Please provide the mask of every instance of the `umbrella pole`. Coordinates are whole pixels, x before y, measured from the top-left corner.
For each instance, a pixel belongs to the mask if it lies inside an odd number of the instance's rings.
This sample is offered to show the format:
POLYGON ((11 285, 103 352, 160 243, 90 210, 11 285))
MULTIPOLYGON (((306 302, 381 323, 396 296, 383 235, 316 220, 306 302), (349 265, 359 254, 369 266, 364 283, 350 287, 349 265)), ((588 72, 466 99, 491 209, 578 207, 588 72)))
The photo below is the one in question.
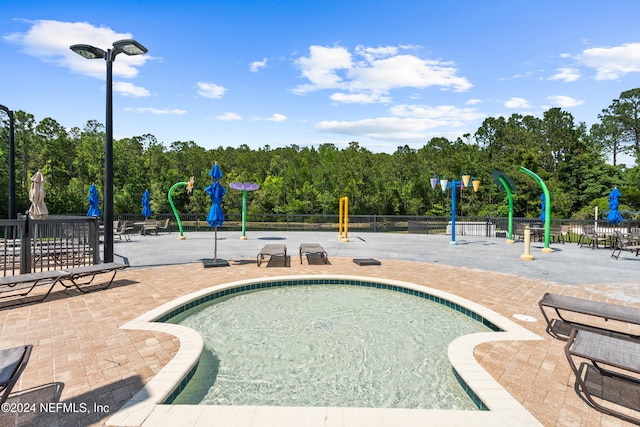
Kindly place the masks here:
POLYGON ((217 227, 216 225, 214 233, 215 235, 214 240, 215 238, 214 249, 214 261, 217 260, 217 227))

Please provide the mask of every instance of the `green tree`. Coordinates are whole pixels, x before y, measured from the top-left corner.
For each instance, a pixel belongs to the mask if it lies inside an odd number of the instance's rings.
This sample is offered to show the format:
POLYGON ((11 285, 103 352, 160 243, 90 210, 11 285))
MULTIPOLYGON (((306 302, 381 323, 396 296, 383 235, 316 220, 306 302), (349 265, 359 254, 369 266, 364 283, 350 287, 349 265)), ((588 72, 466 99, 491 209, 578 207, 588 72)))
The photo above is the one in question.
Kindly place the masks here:
POLYGON ((636 164, 640 166, 640 88, 636 88, 621 93, 619 99, 614 99, 611 105, 599 116, 601 119, 610 118, 618 123, 613 129, 621 131, 621 137, 622 145, 631 145, 632 153, 636 159, 636 164))

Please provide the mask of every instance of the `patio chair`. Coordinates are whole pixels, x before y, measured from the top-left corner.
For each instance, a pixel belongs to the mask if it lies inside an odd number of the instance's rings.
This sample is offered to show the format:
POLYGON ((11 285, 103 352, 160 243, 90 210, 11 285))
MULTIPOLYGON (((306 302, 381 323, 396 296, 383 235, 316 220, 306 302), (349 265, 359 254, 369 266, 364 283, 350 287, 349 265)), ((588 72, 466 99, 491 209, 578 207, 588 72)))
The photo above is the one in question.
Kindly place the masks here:
POLYGON ((134 228, 129 225, 128 221, 122 220, 124 221, 114 221, 114 236, 116 236, 116 234, 121 241, 123 235, 125 239, 125 241, 130 241, 130 239, 129 232, 134 228))
POLYGON ((162 223, 158 223, 157 227, 157 231, 165 231, 169 233, 170 233, 170 229, 169 226, 170 222, 170 218, 166 218, 164 222, 162 223))
POLYGON ((3 404, 7 399, 17 381, 28 363, 32 348, 32 345, 25 345, 8 349, 0 350, 0 404, 3 404))
POLYGON ((513 230, 513 240, 517 239, 522 240, 524 239, 524 235, 525 225, 521 223, 515 223, 515 226, 513 230))
POLYGON ((550 227, 550 241, 552 242, 556 242, 564 244, 564 234, 562 230, 563 225, 557 224, 551 224, 550 227))
POLYGON ((594 225, 587 225, 582 227, 582 233, 579 239, 578 243, 581 248, 585 244, 586 244, 593 249, 598 248, 601 242, 605 246, 607 245, 608 237, 601 233, 596 232, 594 225))
POLYGON ((575 375, 580 389, 589 403, 598 411, 612 415, 635 424, 640 424, 640 417, 634 415, 640 411, 638 404, 640 393, 640 360, 640 341, 633 339, 627 339, 583 330, 573 329, 565 348, 565 354, 571 368, 575 375), (587 361, 577 365, 576 357, 587 361))
POLYGON ((571 229, 570 225, 562 225, 561 227, 560 234, 563 240, 563 243, 565 240, 572 244, 571 235, 571 229))
POLYGON ((266 257, 268 257, 269 261, 274 257, 283 258, 285 266, 287 265, 287 252, 285 244, 266 244, 257 255, 257 262, 258 268, 266 257))
POLYGON ((640 253, 640 235, 632 234, 621 233, 620 231, 615 231, 615 240, 613 244, 613 251, 611 257, 617 260, 623 250, 635 251, 635 256, 638 256, 640 253))
POLYGON ((156 220, 146 219, 143 224, 142 229, 142 234, 145 235, 149 232, 154 232, 156 236, 157 234, 158 236, 158 221, 156 220))
POLYGON ((328 258, 327 253, 321 245, 317 243, 302 243, 299 248, 300 261, 302 265, 302 257, 306 254, 308 260, 313 256, 321 258, 324 264, 328 264, 328 258))

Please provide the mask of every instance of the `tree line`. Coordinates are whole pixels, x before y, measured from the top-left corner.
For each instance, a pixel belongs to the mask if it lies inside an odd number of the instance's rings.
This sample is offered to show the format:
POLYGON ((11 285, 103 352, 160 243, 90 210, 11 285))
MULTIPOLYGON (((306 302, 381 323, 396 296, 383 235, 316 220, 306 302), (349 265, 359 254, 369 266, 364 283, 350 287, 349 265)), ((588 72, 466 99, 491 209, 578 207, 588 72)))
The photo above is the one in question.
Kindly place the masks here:
MULTIPOLYGON (((514 215, 518 217, 537 217, 540 213, 540 186, 518 169, 522 166, 534 172, 544 180, 551 194, 553 218, 592 218, 595 205, 602 211, 608 209, 608 194, 616 185, 622 193, 620 210, 640 211, 640 88, 624 92, 598 115, 599 122, 588 129, 584 123, 576 123, 571 113, 552 107, 540 117, 516 114, 506 117, 488 117, 475 132, 456 139, 432 138, 420 148, 400 146, 392 153, 374 153, 353 140, 344 149, 328 143, 316 147, 295 145, 273 148, 267 145, 255 150, 246 145, 206 149, 191 141, 176 141, 164 146, 151 134, 114 140, 114 210, 116 214, 140 213, 142 192, 150 190, 152 212, 171 213, 167 192, 173 184, 195 177, 194 193, 190 195, 180 186, 173 194, 174 203, 181 213, 207 213, 211 203, 204 190, 211 182, 209 172, 216 161, 225 175, 220 182, 226 187, 233 181, 260 183, 260 190, 249 193, 248 213, 336 214, 340 197, 350 197, 350 214, 410 215, 448 215, 450 211, 450 194, 443 195, 439 188, 431 189, 430 177, 458 179, 464 171, 481 181, 480 190, 464 189, 459 204, 463 216, 506 216, 508 212, 506 196, 492 180, 491 171, 497 169, 512 177, 516 184, 514 215), (616 161, 622 152, 636 159, 635 166, 621 165, 616 161)), ((104 177, 104 127, 99 121, 89 120, 84 127, 69 130, 52 118, 36 121, 33 115, 23 111, 15 111, 16 207, 18 212, 25 212, 30 204, 28 197, 31 176, 39 169, 45 175, 46 203, 51 214, 85 214, 88 209, 88 189, 94 182, 99 190, 101 203, 104 177)), ((0 217, 6 218, 8 210, 8 118, 3 116, 0 125, 0 217)), ((241 192, 229 189, 222 204, 226 213, 241 213, 241 192)))

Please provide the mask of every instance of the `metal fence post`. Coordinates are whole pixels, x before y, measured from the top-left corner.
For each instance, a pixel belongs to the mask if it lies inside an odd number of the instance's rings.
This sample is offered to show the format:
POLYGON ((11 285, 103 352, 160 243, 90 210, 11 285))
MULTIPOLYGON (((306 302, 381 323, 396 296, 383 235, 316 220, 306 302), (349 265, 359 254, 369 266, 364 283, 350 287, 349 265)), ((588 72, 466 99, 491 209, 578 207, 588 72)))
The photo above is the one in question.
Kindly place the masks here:
POLYGON ((29 218, 28 214, 25 218, 22 228, 21 238, 20 255, 20 274, 25 274, 31 272, 31 242, 29 230, 30 228, 29 218))

